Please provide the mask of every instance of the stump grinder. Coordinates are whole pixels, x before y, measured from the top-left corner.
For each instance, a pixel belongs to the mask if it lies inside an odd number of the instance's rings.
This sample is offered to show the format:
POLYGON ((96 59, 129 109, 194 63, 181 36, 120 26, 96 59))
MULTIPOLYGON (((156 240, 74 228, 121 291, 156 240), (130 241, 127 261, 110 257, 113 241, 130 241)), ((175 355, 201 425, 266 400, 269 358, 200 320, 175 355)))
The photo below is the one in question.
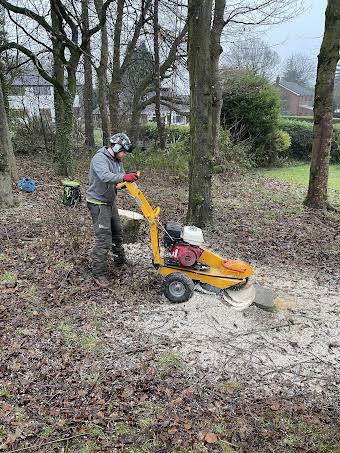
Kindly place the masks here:
POLYGON ((202 230, 194 226, 184 226, 170 221, 164 228, 159 220, 160 206, 153 209, 136 183, 124 182, 116 185, 117 189, 126 188, 136 202, 149 224, 150 232, 153 265, 160 275, 164 276, 163 285, 163 291, 168 300, 174 303, 181 303, 190 299, 195 289, 201 292, 211 294, 220 294, 231 305, 237 309, 241 310, 250 306, 255 298, 253 271, 250 265, 243 261, 227 259, 204 247, 202 230), (158 226, 164 230, 164 254, 161 258, 158 231, 158 226))

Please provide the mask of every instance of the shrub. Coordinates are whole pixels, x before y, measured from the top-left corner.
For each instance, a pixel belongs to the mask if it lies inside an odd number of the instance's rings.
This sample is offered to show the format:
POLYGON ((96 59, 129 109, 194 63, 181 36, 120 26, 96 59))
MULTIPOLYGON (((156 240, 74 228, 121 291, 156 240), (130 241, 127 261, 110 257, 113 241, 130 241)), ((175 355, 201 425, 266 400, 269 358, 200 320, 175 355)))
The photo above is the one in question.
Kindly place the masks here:
MULTIPOLYGON (((176 143, 178 141, 184 140, 185 138, 190 136, 190 131, 189 126, 182 126, 172 125, 165 127, 166 140, 168 144, 176 143)), ((143 140, 147 142, 156 141, 157 137, 157 125, 154 123, 148 123, 150 124, 143 125, 141 129, 141 135, 143 140)))
POLYGON ((190 148, 189 143, 185 143, 185 141, 179 141, 167 150, 163 151, 155 147, 152 147, 146 150, 142 150, 137 148, 134 152, 126 157, 126 169, 136 170, 143 169, 152 170, 157 173, 170 175, 185 176, 188 174, 189 162, 189 156, 190 148))
POLYGON ((291 138, 289 134, 285 131, 281 129, 278 129, 271 134, 264 148, 264 152, 261 160, 259 155, 257 159, 257 163, 263 166, 266 166, 278 164, 284 159, 288 157, 288 153, 287 152, 290 147, 291 143, 291 138))
POLYGON ((254 165, 250 157, 250 148, 249 144, 241 143, 233 143, 228 132, 222 129, 220 131, 219 145, 220 155, 220 162, 218 162, 214 169, 215 173, 218 173, 228 171, 234 171, 235 169, 246 168, 250 168, 254 165))
POLYGON ((285 131, 290 135, 291 141, 291 145, 289 151, 289 157, 295 159, 302 160, 306 160, 310 159, 312 147, 313 135, 313 124, 309 122, 303 121, 294 120, 286 119, 280 119, 280 128, 285 131))
POLYGON ((280 108, 280 102, 278 92, 268 81, 265 77, 256 75, 250 71, 236 71, 226 71, 225 76, 221 122, 224 128, 230 131, 233 141, 237 143, 247 141, 251 144, 251 157, 256 164, 263 163, 266 150, 266 146, 272 135, 278 128, 280 108))
MULTIPOLYGON (((187 133, 184 134, 182 139, 175 142, 166 150, 162 151, 155 147, 152 147, 146 150, 137 149, 130 155, 126 157, 126 163, 125 167, 131 169, 143 169, 145 168, 153 170, 158 173, 173 175, 184 177, 188 175, 190 158, 190 141, 189 128, 187 128, 187 133)), ((213 172, 218 173, 242 167, 250 168, 251 164, 248 154, 248 148, 242 144, 233 144, 227 131, 220 130, 220 161, 214 164, 213 172)))
MULTIPOLYGON (((280 127, 290 135, 291 139, 291 145, 288 151, 288 157, 305 161, 310 160, 311 156, 313 140, 313 124, 309 122, 287 119, 285 118, 280 120, 280 127)), ((336 163, 340 162, 340 125, 335 124, 333 127, 333 134, 331 146, 331 150, 330 163, 336 163)))
POLYGON ((16 119, 12 124, 12 139, 14 151, 18 153, 22 153, 26 154, 47 151, 52 152, 54 148, 55 134, 52 123, 47 119, 42 116, 34 116, 23 119, 16 119))

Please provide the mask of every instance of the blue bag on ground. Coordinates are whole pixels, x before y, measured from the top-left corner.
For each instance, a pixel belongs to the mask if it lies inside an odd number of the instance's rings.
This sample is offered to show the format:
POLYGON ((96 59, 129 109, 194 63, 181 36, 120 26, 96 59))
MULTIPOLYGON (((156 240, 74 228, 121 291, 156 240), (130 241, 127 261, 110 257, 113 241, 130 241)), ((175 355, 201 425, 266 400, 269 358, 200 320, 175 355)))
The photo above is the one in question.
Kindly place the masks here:
POLYGON ((22 178, 17 181, 16 185, 19 190, 26 192, 33 192, 36 188, 36 184, 34 180, 30 178, 22 178))

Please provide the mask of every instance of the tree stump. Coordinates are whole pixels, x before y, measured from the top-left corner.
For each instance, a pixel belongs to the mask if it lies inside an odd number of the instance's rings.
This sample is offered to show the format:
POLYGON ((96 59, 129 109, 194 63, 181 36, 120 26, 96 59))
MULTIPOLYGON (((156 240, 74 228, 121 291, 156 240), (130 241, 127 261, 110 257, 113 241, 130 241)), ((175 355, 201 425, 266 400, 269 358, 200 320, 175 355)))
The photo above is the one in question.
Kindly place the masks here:
POLYGON ((138 238, 140 226, 144 218, 142 214, 132 211, 118 209, 118 211, 120 218, 123 230, 123 242, 127 244, 130 243, 134 243, 138 241, 138 238))

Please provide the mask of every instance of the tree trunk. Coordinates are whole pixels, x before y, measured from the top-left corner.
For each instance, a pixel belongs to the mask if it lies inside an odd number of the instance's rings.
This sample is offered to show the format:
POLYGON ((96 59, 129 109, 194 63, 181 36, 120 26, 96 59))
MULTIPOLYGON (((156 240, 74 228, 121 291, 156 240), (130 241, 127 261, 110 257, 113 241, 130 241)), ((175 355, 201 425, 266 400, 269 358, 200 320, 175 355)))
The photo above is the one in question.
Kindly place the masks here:
POLYGON ((9 207, 14 205, 14 200, 12 188, 11 171, 9 157, 11 146, 11 141, 8 128, 7 117, 5 107, 4 99, 1 84, 0 86, 0 119, 1 117, 0 126, 0 207, 9 207))
POLYGON ((153 32, 154 34, 154 70, 155 92, 155 111, 157 127, 157 136, 158 142, 160 149, 165 150, 165 138, 164 123, 161 116, 161 105, 160 101, 161 83, 160 67, 159 46, 159 0, 154 0, 153 32))
MULTIPOLYGON (((5 70, 3 66, 0 61, 0 88, 2 91, 2 95, 3 103, 7 117, 8 118, 9 107, 8 92, 9 87, 5 79, 3 70, 5 70)), ((12 144, 11 139, 9 142, 8 152, 7 156, 12 180, 17 180, 18 178, 17 168, 16 161, 12 144)), ((7 122, 7 128, 8 126, 8 120, 7 122)))
POLYGON ((112 79, 110 84, 109 99, 110 116, 111 124, 111 129, 114 134, 120 131, 119 104, 119 95, 121 91, 121 37, 123 20, 123 16, 125 0, 118 0, 117 6, 117 10, 115 26, 114 33, 113 56, 112 67, 112 79))
POLYGON ((140 97, 141 96, 139 91, 137 91, 134 95, 133 99, 131 117, 130 125, 129 130, 129 137, 132 143, 136 144, 139 139, 140 133, 140 118, 141 114, 140 97))
POLYGON ((221 112, 223 101, 222 94, 223 86, 222 88, 221 78, 219 70, 219 62, 220 56, 223 51, 221 44, 221 35, 225 24, 224 15, 226 0, 215 0, 214 18, 211 33, 211 56, 212 78, 212 143, 214 159, 217 163, 220 159, 219 141, 220 121, 221 112))
MULTIPOLYGON (((92 69, 91 58, 91 43, 90 39, 89 39, 85 49, 84 60, 84 78, 83 101, 84 112, 85 132, 85 146, 90 149, 93 149, 95 145, 94 138, 93 115, 93 98, 94 100, 93 85, 92 69)), ((82 19, 83 25, 85 32, 88 32, 89 28, 88 0, 82 0, 82 19)))
MULTIPOLYGON (((98 86, 98 98, 101 122, 102 133, 103 137, 103 144, 108 146, 110 135, 110 120, 108 106, 108 83, 107 78, 108 56, 108 39, 107 28, 105 24, 101 30, 101 48, 100 65, 97 70, 98 86)), ((98 16, 99 15, 103 5, 103 0, 95 0, 95 5, 98 16)))
POLYGON ((328 0, 328 5, 326 9, 325 26, 324 35, 318 59, 317 77, 315 91, 313 143, 308 194, 305 202, 306 205, 314 208, 324 209, 328 207, 328 196, 327 192, 329 164, 332 131, 334 82, 337 63, 339 59, 340 35, 340 5, 338 0, 328 0))
POLYGON ((187 217, 187 222, 199 226, 206 226, 212 219, 211 183, 212 167, 212 103, 210 41, 210 27, 212 15, 212 0, 189 0, 188 8, 189 22, 188 56, 190 83, 190 111, 191 161, 189 179, 189 201, 187 217))
MULTIPOLYGON (((55 121, 56 132, 55 147, 55 161, 57 165, 57 170, 60 175, 70 175, 73 167, 72 149, 73 141, 73 108, 74 96, 67 95, 65 88, 62 93, 54 86, 54 99, 55 121)), ((63 42, 54 38, 53 43, 53 75, 55 79, 61 87, 65 87, 65 83, 64 64, 59 55, 63 55, 63 42)), ((62 29, 62 22, 60 18, 53 8, 51 10, 52 25, 55 31, 62 29)))
POLYGON ((62 98, 57 91, 55 94, 55 111, 56 115, 55 119, 56 131, 56 142, 55 146, 57 167, 58 174, 68 176, 72 175, 73 165, 73 158, 72 154, 73 142, 73 105, 75 96, 71 94, 67 95, 63 98, 62 98))

